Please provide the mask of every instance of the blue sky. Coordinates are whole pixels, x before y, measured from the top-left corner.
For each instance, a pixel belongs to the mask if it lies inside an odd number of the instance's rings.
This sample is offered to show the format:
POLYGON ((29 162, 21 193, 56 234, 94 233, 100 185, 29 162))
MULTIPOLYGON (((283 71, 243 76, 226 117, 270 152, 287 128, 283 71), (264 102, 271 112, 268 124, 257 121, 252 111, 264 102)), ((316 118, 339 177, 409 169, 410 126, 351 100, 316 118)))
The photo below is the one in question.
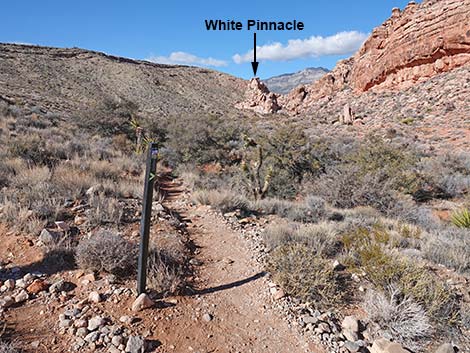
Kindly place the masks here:
POLYGON ((310 1, 300 0, 276 1, 272 0, 206 1, 161 1, 85 0, 75 1, 51 0, 4 1, 0 17, 0 42, 14 42, 61 47, 79 47, 137 59, 150 59, 162 62, 179 62, 209 67, 247 79, 252 76, 250 60, 253 43, 252 31, 215 32, 206 30, 204 19, 236 20, 244 22, 248 19, 267 21, 289 21, 295 19, 305 23, 304 31, 258 31, 258 57, 261 61, 257 75, 264 78, 309 67, 323 66, 331 69, 339 59, 351 56, 347 51, 353 51, 370 31, 389 17, 393 7, 405 7, 409 0, 324 0, 310 1))

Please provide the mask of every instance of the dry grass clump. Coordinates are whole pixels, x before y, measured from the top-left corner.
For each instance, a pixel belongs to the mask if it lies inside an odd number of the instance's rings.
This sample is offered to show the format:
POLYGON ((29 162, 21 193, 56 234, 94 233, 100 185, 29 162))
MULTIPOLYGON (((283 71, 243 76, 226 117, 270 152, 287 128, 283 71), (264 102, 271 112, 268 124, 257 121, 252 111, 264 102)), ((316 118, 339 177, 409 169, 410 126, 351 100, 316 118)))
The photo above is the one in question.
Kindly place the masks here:
POLYGON ((344 295, 344 289, 341 281, 337 274, 333 270, 332 264, 327 260, 323 259, 317 255, 317 253, 304 244, 299 244, 294 243, 280 246, 273 251, 268 261, 267 268, 271 273, 274 281, 280 285, 285 290, 287 294, 300 298, 307 301, 311 301, 321 307, 338 303, 344 295))
POLYGON ((164 249, 159 249, 155 247, 149 251, 147 278, 149 287, 154 290, 160 295, 165 296, 172 294, 178 294, 184 287, 185 283, 183 263, 181 263, 182 259, 176 257, 172 254, 164 249))
POLYGON ((119 200, 113 197, 107 197, 104 192, 95 193, 89 196, 89 202, 91 209, 87 213, 88 221, 91 226, 97 226, 107 224, 120 224, 123 216, 123 209, 119 202, 119 200))
POLYGON ((18 348, 16 344, 12 343, 5 342, 0 340, 0 353, 19 353, 21 352, 18 348))
POLYGON ((206 205, 210 205, 224 213, 239 210, 245 211, 249 208, 248 204, 248 200, 239 194, 228 190, 217 191, 215 190, 202 190, 194 193, 193 197, 195 201, 201 204, 206 205))
POLYGON ((424 308, 409 297, 404 296, 401 291, 391 286, 384 292, 380 292, 373 290, 369 290, 366 295, 363 306, 367 313, 370 320, 378 325, 382 331, 384 331, 392 337, 398 342, 409 348, 416 350, 423 345, 424 341, 431 337, 433 330, 432 326, 424 308))
POLYGON ((43 252, 43 258, 42 262, 47 268, 56 269, 60 269, 61 271, 68 270, 72 269, 76 267, 76 251, 77 241, 73 237, 68 234, 64 234, 61 238, 57 239, 55 242, 49 243, 44 247, 43 252))
POLYGON ((153 244, 150 251, 148 265, 148 272, 147 274, 149 287, 162 296, 166 296, 172 294, 179 294, 186 284, 184 267, 187 257, 187 251, 186 246, 180 234, 176 233, 168 233, 164 234, 160 234, 153 240, 153 244))
POLYGON ((129 276, 135 269, 137 262, 137 247, 133 244, 120 236, 115 234, 110 231, 100 231, 88 239, 81 240, 76 249, 76 260, 79 267, 86 270, 99 271, 103 271, 123 277, 129 276))
POLYGON ((444 265, 449 268, 453 268, 461 273, 470 273, 470 230, 463 228, 455 228, 441 227, 430 233, 426 234, 422 248, 425 258, 437 264, 444 265))
POLYGON ((269 248, 274 249, 279 246, 291 243, 303 244, 318 256, 328 257, 334 255, 338 250, 338 233, 335 228, 335 223, 329 222, 322 222, 317 224, 288 224, 272 225, 268 226, 263 234, 264 241, 269 248))

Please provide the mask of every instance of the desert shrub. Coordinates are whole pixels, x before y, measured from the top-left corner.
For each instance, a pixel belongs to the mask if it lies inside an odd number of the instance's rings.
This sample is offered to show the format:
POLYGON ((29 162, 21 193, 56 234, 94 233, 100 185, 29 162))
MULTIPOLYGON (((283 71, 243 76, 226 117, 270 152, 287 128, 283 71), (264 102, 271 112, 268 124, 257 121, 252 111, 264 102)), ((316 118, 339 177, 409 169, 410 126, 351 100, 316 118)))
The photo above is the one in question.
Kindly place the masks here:
POLYGON ((249 209, 249 205, 248 200, 239 194, 233 192, 228 190, 217 191, 215 190, 201 190, 194 193, 193 197, 195 201, 201 204, 206 205, 211 205, 216 209, 224 213, 229 212, 236 210, 240 210, 244 211, 249 209))
POLYGON ((455 211, 451 216, 451 222, 456 226, 462 228, 470 228, 470 210, 468 209, 461 209, 463 210, 455 211))
POLYGON ((363 306, 367 313, 370 320, 378 324, 381 330, 386 332, 397 341, 409 348, 416 350, 423 346, 424 341, 428 339, 432 333, 432 326, 424 308, 412 299, 403 295, 399 290, 391 286, 385 292, 386 294, 372 290, 367 291, 363 306))
POLYGON ((313 195, 309 195, 304 201, 305 205, 309 210, 313 217, 319 219, 325 216, 326 212, 326 204, 325 200, 319 197, 313 195))
POLYGON ((90 187, 97 184, 97 181, 93 175, 78 166, 79 161, 75 161, 74 163, 61 163, 54 169, 51 182, 54 184, 59 194, 65 198, 69 198, 73 199, 83 195, 90 187))
POLYGON ((106 224, 118 224, 121 222, 123 215, 123 211, 122 207, 117 199, 113 197, 106 196, 105 192, 99 192, 97 193, 93 193, 89 198, 89 202, 91 209, 87 211, 88 221, 91 226, 96 226, 106 224))
POLYGON ((281 217, 287 217, 288 212, 291 207, 292 202, 287 200, 282 200, 278 198, 267 198, 258 200, 251 202, 251 207, 258 212, 268 215, 272 215, 275 214, 281 217))
POLYGON ((273 225, 267 226, 262 234, 264 241, 266 245, 269 249, 274 249, 279 246, 287 244, 293 240, 293 235, 295 231, 295 228, 293 224, 277 224, 273 225))
POLYGON ((32 164, 44 165, 51 166, 56 165, 59 161, 67 158, 66 152, 62 143, 55 143, 54 140, 49 140, 43 136, 37 133, 31 134, 26 133, 25 135, 21 134, 14 138, 10 139, 10 143, 8 147, 8 151, 12 157, 18 157, 23 159, 32 164))
POLYGON ((409 151, 402 147, 388 144, 376 137, 372 137, 354 148, 343 156, 338 163, 333 163, 324 167, 324 172, 304 186, 308 191, 323 198, 334 207, 345 208, 351 208, 359 206, 371 206, 385 214, 392 215, 398 211, 396 204, 400 202, 400 194, 413 194, 420 185, 420 180, 416 170, 418 158, 414 151, 409 151))
POLYGON ((269 248, 273 249, 279 246, 293 243, 302 244, 306 246, 317 255, 326 257, 335 254, 338 249, 338 233, 335 229, 335 224, 331 223, 323 222, 318 224, 300 225, 289 224, 271 225, 267 227, 263 234, 264 241, 269 248))
POLYGON ((456 318, 455 295, 449 288, 425 267, 384 249, 384 245, 389 244, 390 236, 387 232, 371 233, 365 229, 359 229, 356 234, 343 236, 343 245, 349 253, 350 264, 366 274, 367 278, 377 287, 385 290, 388 286, 395 284, 402 290, 404 295, 409 297, 424 307, 429 316, 436 321, 446 324, 456 324, 456 318))
POLYGON ((190 114, 191 115, 180 115, 177 117, 168 117, 165 123, 164 129, 166 133, 165 153, 169 160, 170 165, 174 166, 181 163, 195 163, 199 165, 213 162, 217 162, 223 165, 233 163, 233 151, 241 147, 241 137, 245 130, 244 122, 236 118, 228 118, 227 116, 190 114))
POLYGON ((46 244, 46 245, 43 249, 43 258, 42 262, 48 269, 53 268, 60 270, 68 270, 72 269, 76 267, 76 250, 77 242, 70 234, 65 234, 64 236, 58 239, 54 242, 46 244))
POLYGON ((267 268, 271 273, 274 281, 280 285, 288 294, 309 301, 314 301, 319 307, 336 303, 341 300, 343 294, 343 290, 340 278, 334 271, 330 262, 321 258, 312 250, 307 245, 294 243, 281 246, 275 249, 272 253, 268 261, 267 268))
POLYGON ((0 340, 0 353, 19 353, 21 352, 17 345, 13 343, 11 343, 0 340))
POLYGON ((130 124, 130 121, 137 116, 138 110, 139 108, 137 104, 124 98, 114 99, 116 98, 107 97, 95 105, 86 110, 80 112, 80 116, 76 119, 78 127, 86 131, 104 136, 111 136, 121 134, 132 136, 133 130, 130 124))
POLYGON ((469 328, 470 330, 470 303, 462 303, 460 310, 460 315, 461 323, 462 327, 468 330, 469 328))
POLYGON ((459 154, 448 154, 430 157, 423 160, 420 164, 420 168, 424 183, 424 188, 435 197, 455 197, 463 195, 470 190, 470 157, 468 153, 463 153, 459 154))
POLYGON ((76 249, 76 260, 79 267, 86 270, 98 271, 102 271, 114 274, 123 277, 130 275, 135 269, 137 262, 137 248, 136 246, 120 236, 115 234, 110 231, 100 231, 88 239, 81 240, 76 249))
POLYGON ((311 250, 315 253, 320 256, 328 257, 334 255, 339 249, 338 233, 336 229, 336 224, 329 222, 322 222, 317 224, 301 225, 293 235, 293 241, 299 243, 306 245, 311 250))
POLYGON ((470 231, 464 228, 456 228, 442 227, 441 227, 428 234, 425 239, 423 246, 423 252, 425 257, 429 260, 437 264, 441 264, 447 267, 453 268, 462 273, 466 273, 470 272, 470 231))
POLYGON ((320 221, 326 214, 325 201, 319 197, 309 196, 304 201, 300 202, 291 201, 278 199, 279 198, 268 198, 254 201, 250 203, 250 208, 260 213, 267 214, 275 214, 279 216, 290 220, 296 222, 311 223, 320 221))
POLYGON ((121 173, 121 167, 117 163, 113 163, 109 161, 103 160, 94 160, 89 163, 88 169, 91 174, 98 179, 105 180, 110 180, 114 181, 118 180, 121 173))
POLYGON ((183 266, 180 261, 181 259, 176 258, 170 253, 165 250, 162 250, 158 248, 154 248, 149 251, 147 278, 149 287, 159 293, 160 295, 165 296, 171 294, 178 294, 183 288, 185 284, 183 266))
POLYGON ((47 221, 36 216, 34 212, 23 206, 14 200, 14 198, 4 197, 0 193, 0 219, 16 230, 26 232, 26 233, 35 235, 39 233, 44 227, 47 221))

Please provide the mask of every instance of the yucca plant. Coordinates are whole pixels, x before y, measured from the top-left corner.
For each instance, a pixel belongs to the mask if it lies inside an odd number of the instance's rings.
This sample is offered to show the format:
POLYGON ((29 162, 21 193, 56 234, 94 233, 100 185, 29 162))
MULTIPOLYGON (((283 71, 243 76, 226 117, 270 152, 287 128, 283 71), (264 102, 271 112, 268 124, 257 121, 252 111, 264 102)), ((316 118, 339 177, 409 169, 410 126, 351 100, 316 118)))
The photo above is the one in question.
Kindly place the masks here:
POLYGON ((454 212, 451 217, 451 222, 456 226, 462 228, 470 228, 470 210, 467 208, 460 210, 454 212))

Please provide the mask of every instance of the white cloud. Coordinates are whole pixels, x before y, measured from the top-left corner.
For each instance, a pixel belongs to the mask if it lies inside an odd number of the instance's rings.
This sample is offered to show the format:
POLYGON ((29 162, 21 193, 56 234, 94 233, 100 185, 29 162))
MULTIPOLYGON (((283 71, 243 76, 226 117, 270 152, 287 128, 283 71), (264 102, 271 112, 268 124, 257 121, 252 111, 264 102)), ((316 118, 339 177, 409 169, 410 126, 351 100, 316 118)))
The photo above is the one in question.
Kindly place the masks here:
POLYGON ((228 64, 226 61, 215 59, 211 57, 205 58, 198 57, 189 53, 180 51, 176 52, 172 52, 169 56, 152 56, 146 60, 156 63, 167 64, 194 65, 212 66, 215 67, 227 66, 228 64))
MULTIPOLYGON (((351 54, 358 50, 367 38, 367 34, 356 31, 351 31, 347 32, 340 32, 334 35, 326 37, 319 36, 315 36, 305 39, 297 39, 289 40, 286 46, 278 42, 261 46, 257 46, 257 60, 285 61, 304 58, 319 57, 331 55, 340 55, 351 54)), ((253 61, 253 49, 245 54, 237 54, 232 57, 233 61, 238 64, 245 62, 253 61)))

